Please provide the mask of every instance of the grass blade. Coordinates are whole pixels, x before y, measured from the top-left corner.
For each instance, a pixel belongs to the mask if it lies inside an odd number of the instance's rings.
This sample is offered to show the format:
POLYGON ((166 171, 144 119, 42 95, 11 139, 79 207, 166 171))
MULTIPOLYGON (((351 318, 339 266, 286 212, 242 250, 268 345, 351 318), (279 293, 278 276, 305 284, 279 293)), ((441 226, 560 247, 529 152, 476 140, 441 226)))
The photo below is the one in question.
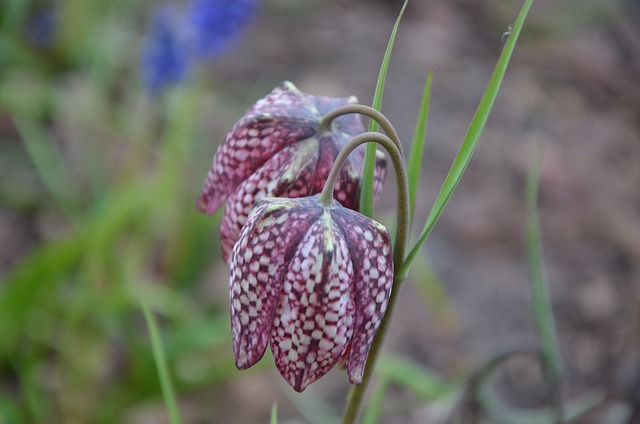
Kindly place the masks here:
POLYGON ((450 394, 454 391, 455 387, 434 374, 426 367, 416 362, 396 356, 386 355, 382 354, 378 362, 377 361, 375 372, 383 378, 398 384, 410 390, 426 402, 434 401, 450 394))
POLYGON ((429 109, 430 104, 433 70, 431 68, 428 73, 422 98, 419 114, 414 133, 410 155, 408 159, 408 180, 410 203, 410 212, 411 222, 413 222, 416 194, 418 189, 422 164, 423 153, 426 136, 429 109))
MULTIPOLYGON (((360 212, 369 217, 373 217, 373 200, 374 196, 373 193, 376 147, 376 143, 367 143, 366 146, 365 160, 363 168, 360 202, 360 212)), ((380 112, 388 66, 398 27, 409 0, 405 0, 392 30, 388 44, 382 62, 376 86, 372 107, 380 112)), ((369 131, 374 132, 378 130, 378 123, 374 120, 370 120, 369 127, 369 131)))
POLYGON ((277 415, 278 417, 278 411, 277 402, 274 401, 272 405, 271 413, 270 418, 270 424, 278 424, 278 420, 277 415))
MULTIPOLYGON (((494 423, 499 424, 552 424, 557 423, 556 418, 556 411, 552 408, 544 407, 533 409, 524 409, 511 406, 504 401, 490 388, 485 386, 480 391, 479 395, 483 408, 494 423)), ((601 404, 606 397, 605 391, 593 390, 582 395, 576 399, 571 401, 567 406, 567 422, 571 422, 590 410, 601 404)))
POLYGON ((374 424, 378 422, 381 414, 389 383, 388 377, 382 377, 378 383, 369 400, 368 405, 364 411, 361 423, 364 424, 374 424))
MULTIPOLYGON (((553 382, 554 391, 553 395, 559 400, 558 404, 562 405, 562 361, 559 348, 553 312, 551 306, 547 280, 544 268, 540 223, 537 205, 540 167, 542 156, 539 152, 528 176, 526 193, 527 215, 528 213, 526 238, 530 279, 532 310, 536 327, 542 350, 543 359, 553 382)), ((558 422, 563 422, 562 409, 558 413, 558 422)))
POLYGON ((34 120, 20 116, 14 115, 13 120, 27 152, 34 165, 36 170, 44 185, 63 212, 74 222, 75 218, 73 193, 76 187, 63 158, 60 151, 55 147, 55 143, 50 138, 44 128, 34 120))
POLYGON ((182 420, 177 405, 176 398, 169 372, 159 330, 154 316, 143 301, 141 305, 147 326, 149 330, 153 354, 157 369, 166 408, 168 412, 171 424, 181 424, 182 420))
POLYGON ((430 212, 419 239, 407 257, 399 275, 401 279, 406 278, 411 263, 415 258, 417 253, 433 229, 461 179, 464 172, 469 162, 484 128, 502 82, 516 43, 533 0, 526 0, 513 27, 512 33, 508 39, 502 52, 462 144, 430 212))

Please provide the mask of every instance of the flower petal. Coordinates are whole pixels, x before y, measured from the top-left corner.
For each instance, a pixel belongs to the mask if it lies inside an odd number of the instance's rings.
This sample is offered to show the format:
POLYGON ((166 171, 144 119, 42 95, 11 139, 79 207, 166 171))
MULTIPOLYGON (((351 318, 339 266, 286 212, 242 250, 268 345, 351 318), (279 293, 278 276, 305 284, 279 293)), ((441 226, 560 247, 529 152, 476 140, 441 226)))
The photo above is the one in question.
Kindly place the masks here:
POLYGON ((385 313, 393 281, 393 262, 391 254, 391 242, 386 228, 377 222, 351 210, 337 206, 331 209, 332 217, 344 234, 349 247, 350 257, 353 263, 356 298, 356 308, 354 332, 347 361, 347 370, 351 384, 360 384, 370 347, 376 332, 385 313))
POLYGON ((279 85, 268 95, 254 104, 234 126, 216 152, 197 205, 198 209, 208 214, 212 213, 222 204, 237 185, 253 173, 274 154, 287 146, 311 136, 315 133, 320 118, 309 110, 307 95, 299 91, 293 84, 286 82, 279 85))
MULTIPOLYGON (((356 97, 336 98, 310 95, 302 92, 290 82, 282 82, 268 95, 254 104, 228 134, 216 153, 197 204, 198 209, 208 214, 213 213, 241 183, 258 170, 272 156, 286 147, 314 136, 321 140, 318 146, 320 158, 318 164, 312 194, 320 192, 334 160, 338 153, 352 137, 365 131, 361 119, 355 114, 348 114, 335 119, 330 129, 319 133, 317 129, 323 115, 336 108, 357 101, 356 97)), ((359 197, 360 176, 364 154, 364 145, 349 158, 341 176, 345 186, 354 185, 346 188, 347 192, 341 194, 340 201, 348 207, 357 208, 358 200, 350 201, 359 197), (354 189, 358 194, 348 192, 354 189)), ((377 194, 381 189, 381 183, 386 175, 384 154, 376 160, 376 181, 380 182, 377 194)), ((337 194, 341 193, 339 180, 337 194)))
POLYGON ((286 146, 300 140, 308 138, 315 132, 315 121, 302 121, 286 117, 259 115, 246 118, 237 123, 220 146, 214 158, 197 205, 198 209, 208 214, 212 213, 226 200, 228 195, 244 180, 252 174, 272 156, 286 146))
POLYGON ((323 376, 342 358, 352 337, 355 305, 355 295, 351 280, 353 270, 346 241, 339 230, 331 221, 330 212, 326 209, 322 216, 310 227, 297 248, 284 279, 279 305, 276 311, 271 334, 271 347, 276 366, 286 381, 297 391, 301 392, 311 383, 323 376))
POLYGON ((259 100, 247 110, 245 116, 262 114, 266 115, 287 116, 297 118, 304 120, 315 120, 319 118, 315 105, 314 96, 301 91, 292 83, 288 81, 284 81, 276 86, 268 95, 259 100))
MULTIPOLYGON (((288 146, 275 154, 245 180, 238 185, 228 198, 220 229, 223 260, 228 263, 231 251, 237 241, 241 230, 255 202, 265 197, 276 197, 297 198, 311 195, 321 192, 338 152, 333 141, 322 138, 311 137, 288 146)), ((345 164, 342 169, 334 190, 334 197, 344 206, 354 210, 358 208, 360 192, 360 171, 364 155, 364 145, 361 149, 357 150, 345 164)), ((379 196, 382 186, 380 178, 384 179, 385 171, 384 155, 380 153, 382 157, 376 169, 377 195, 379 196)))
POLYGON ((239 185, 229 198, 222 218, 220 230, 223 260, 227 263, 232 250, 255 202, 266 197, 279 197, 296 198, 310 195, 310 189, 315 173, 315 166, 317 162, 318 140, 314 138, 310 138, 299 143, 289 146, 277 153, 253 174, 239 185))
POLYGON ((309 227, 323 211, 316 202, 303 198, 295 202, 285 199, 271 199, 258 202, 232 252, 230 286, 231 319, 235 364, 240 369, 245 369, 256 363, 263 355, 267 345, 275 311, 278 301, 284 275, 295 249, 309 227))

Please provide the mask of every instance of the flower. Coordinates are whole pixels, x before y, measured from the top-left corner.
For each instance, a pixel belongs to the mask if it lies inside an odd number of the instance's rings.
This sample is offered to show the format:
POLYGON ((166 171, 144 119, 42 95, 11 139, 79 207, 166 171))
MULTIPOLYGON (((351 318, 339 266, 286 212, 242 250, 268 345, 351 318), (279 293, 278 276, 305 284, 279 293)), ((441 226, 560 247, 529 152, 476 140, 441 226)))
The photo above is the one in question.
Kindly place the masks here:
POLYGON ((144 43, 141 61, 141 67, 144 82, 150 92, 154 94, 158 94, 171 86, 179 84, 186 78, 190 67, 189 49, 181 25, 181 20, 175 9, 169 6, 165 6, 156 10, 151 28, 144 43))
POLYGON ((200 58, 212 59, 225 50, 232 42, 238 38, 255 13, 258 4, 258 0, 191 0, 187 5, 187 18, 193 30, 194 53, 200 58))
MULTIPOLYGON (((211 215, 224 201, 228 201, 221 223, 221 239, 223 258, 227 263, 231 252, 255 202, 264 197, 279 197, 296 198, 319 193, 322 189, 336 156, 352 137, 365 131, 361 121, 356 115, 345 115, 335 119, 330 127, 321 129, 322 116, 337 107, 356 102, 356 97, 338 98, 311 95, 302 92, 289 82, 282 82, 268 95, 254 104, 231 130, 216 152, 197 205, 199 210, 211 215)), ((359 205, 360 185, 365 149, 362 145, 347 159, 335 187, 334 196, 344 207, 357 210, 359 205)), ((379 196, 386 173, 386 162, 383 154, 379 151, 376 166, 375 191, 379 196)))
POLYGON ((40 49, 48 49, 52 47, 55 41, 55 35, 57 27, 59 23, 59 14, 55 1, 32 11, 25 22, 25 33, 27 41, 33 46, 40 49))
POLYGON ((232 252, 230 286, 231 318, 235 364, 240 369, 249 368, 260 360, 269 344, 277 367, 284 379, 297 391, 301 392, 311 383, 324 375, 340 361, 344 361, 351 384, 361 383, 369 349, 386 309, 392 285, 393 267, 389 234, 384 226, 357 212, 344 207, 334 200, 332 206, 324 206, 318 201, 319 195, 295 199, 273 198, 258 201, 232 252))

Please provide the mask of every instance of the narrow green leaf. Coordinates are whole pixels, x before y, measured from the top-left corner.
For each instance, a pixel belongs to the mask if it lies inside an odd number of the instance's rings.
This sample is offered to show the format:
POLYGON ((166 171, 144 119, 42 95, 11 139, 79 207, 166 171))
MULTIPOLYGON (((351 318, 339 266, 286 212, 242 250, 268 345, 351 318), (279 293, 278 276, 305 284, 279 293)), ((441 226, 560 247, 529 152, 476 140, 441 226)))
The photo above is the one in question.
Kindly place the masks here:
POLYGON ((0 286, 0 356, 9 355, 18 349, 19 343, 23 341, 25 328, 32 314, 42 303, 55 298, 55 294, 59 287, 60 281, 75 269, 83 252, 83 246, 88 233, 75 233, 68 236, 59 238, 55 243, 46 244, 39 247, 32 252, 8 274, 0 286))
POLYGON ((412 282, 417 294, 423 301, 426 309, 430 311, 435 324, 440 331, 451 332, 455 332, 458 320, 455 309, 448 296, 441 279, 435 270, 426 252, 421 252, 419 260, 415 261, 413 267, 412 282))
POLYGON ((278 411, 277 402, 274 401, 272 405, 270 420, 270 424, 278 424, 278 420, 277 415, 278 417, 278 411))
MULTIPOLYGON (((544 353, 539 347, 528 344, 510 347, 496 354, 478 369, 468 378, 463 391, 446 422, 451 423, 466 422, 467 413, 480 407, 495 424, 556 424, 563 421, 558 421, 558 411, 563 407, 558 403, 562 400, 557 398, 551 400, 555 403, 549 407, 526 409, 512 407, 504 402, 494 391, 489 380, 493 373, 513 357, 521 355, 527 355, 544 365, 544 353)), ((567 417, 571 420, 582 414, 600 403, 604 398, 604 393, 598 389, 570 402, 567 406, 567 417)), ((555 384, 547 370, 547 386, 552 390, 555 384)))
POLYGON ((432 401, 436 399, 441 398, 453 392, 454 386, 444 381, 435 375, 426 367, 413 361, 396 356, 386 355, 382 355, 376 365, 375 372, 384 378, 386 378, 407 388, 426 401, 432 401))
POLYGON ((182 422, 178 407, 177 406, 176 398, 169 371, 162 342, 161 337, 156 320, 144 301, 142 301, 141 306, 150 335, 152 350, 158 373, 164 400, 169 416, 171 424, 181 424, 182 422))
POLYGON ((527 223, 527 233, 526 238, 530 279, 532 310, 536 327, 540 341, 544 359, 552 377, 555 381, 555 386, 561 391, 562 369, 562 361, 560 353, 553 312, 551 306, 547 280, 543 260, 543 250, 541 240, 541 232, 537 204, 540 168, 542 156, 539 151, 528 177, 526 194, 528 218, 527 223))
MULTIPOLYGON (((374 196, 373 193, 376 147, 376 143, 367 143, 366 147, 365 160, 363 168, 361 193, 360 202, 360 212, 369 217, 373 217, 373 200, 374 196)), ((405 0, 392 30, 388 44, 382 62, 376 86, 372 107, 380 112, 387 72, 387 71, 398 27, 409 0, 405 0)), ((378 130, 378 123, 374 120, 370 120, 369 127, 369 131, 374 132, 378 130)))
POLYGON ((43 183, 60 208, 72 221, 76 215, 73 209, 73 192, 76 188, 73 179, 67 171, 68 169, 60 152, 42 126, 34 120, 16 115, 13 118, 17 130, 20 135, 26 150, 36 169, 43 183))
POLYGON ((415 207, 415 201, 416 195, 419 185, 420 176, 422 165, 423 153, 426 136, 429 109, 430 104, 433 70, 431 68, 428 73, 423 93, 419 114, 414 133, 411 151, 408 160, 408 180, 410 203, 410 210, 411 222, 413 222, 415 207))
POLYGON ((464 172, 470 160, 487 121, 490 112, 496 98, 518 38, 522 29, 525 19, 534 0, 526 0, 513 27, 512 32, 506 43, 468 130, 460 149, 444 182, 431 210, 418 241, 411 250, 399 272, 399 278, 404 279, 408 274, 411 263, 415 258, 417 253, 433 229, 461 179, 464 172))
MULTIPOLYGON (((546 407, 531 409, 524 409, 511 406, 506 403, 488 386, 484 386, 479 393, 480 400, 483 408, 492 421, 497 424, 553 424, 557 423, 556 413, 553 408, 546 407)), ((602 403, 606 396, 604 392, 599 390, 595 390, 582 395, 576 399, 569 402, 567 406, 566 422, 570 422, 602 403)))
POLYGON ((382 377, 379 381, 369 400, 368 405, 363 412, 362 424, 374 424, 378 423, 381 414, 385 396, 389 385, 389 377, 382 377))

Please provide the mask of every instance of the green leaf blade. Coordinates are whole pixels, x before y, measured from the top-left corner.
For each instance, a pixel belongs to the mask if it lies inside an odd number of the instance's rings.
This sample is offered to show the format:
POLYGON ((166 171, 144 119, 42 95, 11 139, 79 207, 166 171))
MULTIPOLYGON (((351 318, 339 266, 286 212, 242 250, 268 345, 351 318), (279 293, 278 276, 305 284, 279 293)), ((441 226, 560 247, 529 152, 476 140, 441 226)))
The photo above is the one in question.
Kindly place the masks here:
POLYGON ((410 210, 411 222, 413 222, 415 208, 416 194, 418 189, 422 165, 423 154, 426 137, 428 117, 430 105, 433 69, 429 69, 422 97, 420 109, 413 137, 411 152, 408 161, 408 172, 407 170, 410 202, 410 210))
POLYGON ((549 287, 544 266, 543 251, 541 237, 540 219, 538 213, 537 202, 539 183, 540 167, 543 156, 539 153, 528 176, 526 192, 527 216, 528 214, 526 240, 528 257, 531 297, 531 307, 543 354, 544 360, 557 389, 561 391, 563 368, 554 316, 550 301, 549 287))
POLYGON ((182 424, 182 420, 180 414, 177 404, 176 397, 169 371, 159 329, 155 318, 145 303, 141 301, 141 306, 147 326, 149 330, 153 354, 157 369, 162 391, 163 397, 167 410, 171 424, 182 424))
POLYGON ((526 0, 517 18, 510 36, 505 45, 492 75, 461 146, 429 214, 418 241, 410 251, 399 274, 400 278, 406 278, 411 263, 415 258, 419 250, 433 229, 461 179, 468 165, 485 126, 501 85, 518 38, 522 29, 524 22, 534 0, 526 0))
MULTIPOLYGON (((374 177, 376 150, 376 143, 367 143, 366 148, 362 177, 362 184, 360 200, 360 212, 369 217, 373 218, 374 213, 373 209, 374 199, 374 177)), ((409 0, 405 0, 394 25, 390 37, 382 62, 376 86, 372 107, 380 112, 388 67, 398 27, 407 6, 409 0)), ((369 132, 374 132, 378 130, 378 123, 374 120, 370 120, 369 127, 369 132)))
POLYGON ((277 402, 274 401, 272 405, 272 407, 270 417, 270 424, 278 424, 278 409, 277 402))

